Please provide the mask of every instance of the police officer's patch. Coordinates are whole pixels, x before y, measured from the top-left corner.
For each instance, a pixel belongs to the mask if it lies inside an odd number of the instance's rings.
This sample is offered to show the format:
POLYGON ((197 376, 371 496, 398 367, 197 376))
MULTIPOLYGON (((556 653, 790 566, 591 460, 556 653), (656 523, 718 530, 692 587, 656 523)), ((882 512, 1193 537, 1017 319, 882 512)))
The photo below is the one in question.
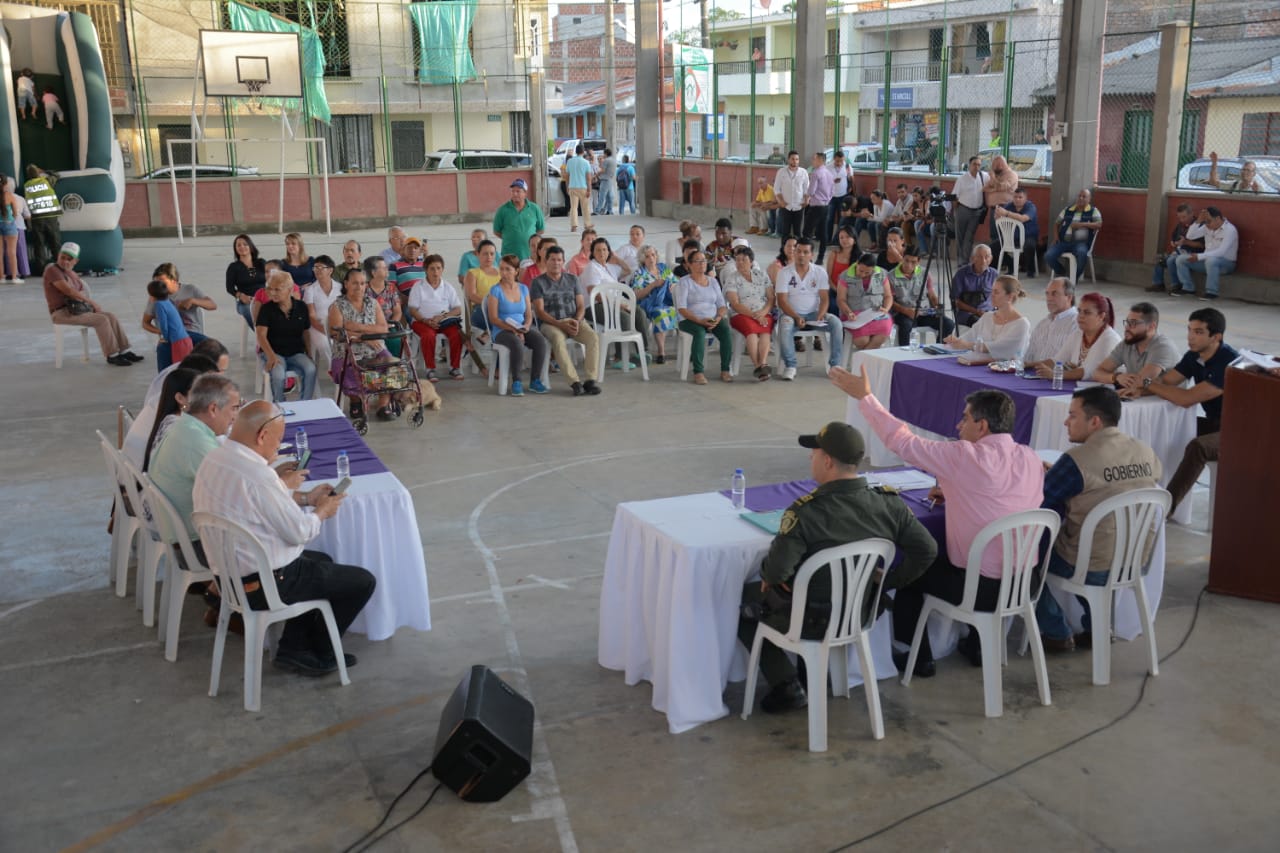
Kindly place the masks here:
POLYGON ((796 515, 793 510, 788 509, 783 515, 780 520, 779 527, 779 532, 783 534, 788 534, 795 526, 798 520, 796 515))

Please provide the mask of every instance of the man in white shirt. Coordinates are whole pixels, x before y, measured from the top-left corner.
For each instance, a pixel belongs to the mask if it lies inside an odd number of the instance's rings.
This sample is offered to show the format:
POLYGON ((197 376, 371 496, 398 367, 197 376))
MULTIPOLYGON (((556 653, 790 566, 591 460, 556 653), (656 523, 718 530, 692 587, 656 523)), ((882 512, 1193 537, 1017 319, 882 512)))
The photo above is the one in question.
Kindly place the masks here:
POLYGON ((1205 293, 1201 300, 1209 301, 1216 300, 1219 295, 1219 277, 1233 273, 1236 266, 1238 251, 1238 232, 1235 226, 1225 219, 1218 207, 1210 206, 1202 210, 1195 225, 1187 229, 1187 240, 1201 239, 1205 240, 1205 249, 1199 253, 1179 254, 1175 261, 1178 281, 1181 289, 1172 293, 1194 294, 1195 290, 1190 271, 1201 271, 1206 273, 1205 293))
POLYGON ((980 169, 980 161, 978 157, 971 157, 968 162, 968 171, 958 177, 951 192, 957 197, 953 208, 956 232, 957 258, 965 258, 971 255, 973 242, 985 204, 984 188, 988 178, 980 169))
POLYGON ((776 282, 777 303, 782 315, 778 333, 780 341, 782 358, 785 366, 781 378, 785 380, 793 380, 796 374, 796 354, 794 335, 796 329, 824 329, 830 342, 828 371, 841 363, 843 328, 837 315, 828 313, 830 290, 829 278, 825 270, 812 264, 813 244, 809 239, 801 239, 796 244, 793 264, 784 267, 779 271, 776 282))
POLYGON ((1052 359, 1060 351, 1077 327, 1078 313, 1074 303, 1074 286, 1068 278, 1058 277, 1050 280, 1045 290, 1045 299, 1049 314, 1033 327, 1024 361, 1029 364, 1052 359))
POLYGON ((828 215, 827 219, 829 228, 826 241, 829 246, 838 245, 838 232, 840 228, 840 213, 842 204, 851 191, 852 187, 852 171, 845 158, 843 150, 837 149, 833 156, 831 165, 828 167, 832 174, 832 195, 828 207, 828 215))
POLYGON ((777 230, 784 241, 789 236, 800 237, 802 233, 804 212, 808 203, 809 174, 800 164, 800 156, 798 151, 792 150, 787 155, 787 165, 778 169, 774 183, 775 198, 779 204, 777 230))
POLYGON ((636 224, 630 227, 629 242, 614 250, 614 255, 630 270, 636 270, 640 267, 639 250, 644 244, 646 233, 645 229, 642 225, 636 224))
MULTIPOLYGON (((192 495, 194 511, 210 513, 238 524, 256 537, 267 556, 281 600, 286 603, 316 599, 328 599, 340 635, 344 633, 372 595, 376 579, 363 568, 339 564, 321 552, 306 550, 304 546, 320 532, 321 522, 335 515, 344 499, 325 484, 306 492, 292 492, 270 466, 284 433, 284 413, 267 401, 256 401, 243 407, 235 420, 229 441, 208 453, 197 471, 192 495)), ((336 658, 323 617, 316 610, 287 621, 273 661, 277 667, 311 677, 319 677, 337 670, 336 658)), ((246 572, 253 564, 241 557, 238 567, 252 608, 268 609, 257 572, 246 572)), ((356 663, 353 654, 344 656, 348 668, 356 663)))

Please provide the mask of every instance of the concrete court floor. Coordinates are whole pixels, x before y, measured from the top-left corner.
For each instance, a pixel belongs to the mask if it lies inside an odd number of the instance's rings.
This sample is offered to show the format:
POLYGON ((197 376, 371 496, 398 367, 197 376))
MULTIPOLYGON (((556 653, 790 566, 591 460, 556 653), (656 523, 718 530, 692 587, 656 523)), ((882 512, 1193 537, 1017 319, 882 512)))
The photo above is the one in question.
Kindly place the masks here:
MULTIPOLYGON (((534 775, 496 805, 466 804, 442 789, 426 812, 375 847, 382 850, 1204 850, 1271 850, 1280 825, 1273 794, 1280 775, 1273 605, 1215 596, 1196 597, 1207 577, 1206 494, 1195 493, 1195 523, 1169 529, 1169 574, 1156 628, 1162 656, 1179 650, 1148 683, 1140 644, 1116 644, 1111 687, 1092 687, 1088 654, 1050 658, 1053 706, 1037 703, 1030 659, 1013 657, 1005 675, 1005 716, 983 718, 980 674, 952 658, 932 681, 880 682, 887 737, 871 741, 862 695, 829 703, 830 752, 806 753, 806 715, 730 717, 674 737, 650 704, 650 689, 596 665, 598 597, 608 534, 617 502, 720 489, 738 464, 754 484, 806 476, 807 458, 794 436, 843 415, 845 403, 813 367, 793 382, 681 385, 672 364, 653 368, 653 382, 611 372, 601 398, 570 399, 561 381, 548 398, 500 398, 476 378, 440 384, 445 406, 417 433, 400 424, 373 423, 367 440, 414 494, 431 583, 433 628, 376 644, 352 634, 345 645, 361 657, 349 688, 264 669, 262 713, 243 711, 239 641, 229 643, 220 697, 206 696, 212 634, 189 602, 178 663, 169 664, 132 605, 106 590, 106 485, 93 429, 114 433, 116 404, 138 405, 154 370, 153 353, 138 326, 147 271, 168 259, 219 300, 207 330, 237 349, 240 324, 221 288, 231 237, 129 239, 123 275, 88 280, 98 299, 124 319, 146 364, 126 370, 70 357, 61 372, 52 370, 52 340, 38 283, 0 289, 0 372, 9 406, 0 416, 0 743, 7 771, 0 782, 0 850, 339 850, 373 826, 396 793, 430 760, 441 706, 471 663, 487 663, 534 701, 538 716, 534 775)), ((1280 309, 1226 302, 1228 341, 1275 350, 1280 309)), ((454 268, 471 226, 419 227, 454 268)), ((1181 341, 1185 315, 1201 302, 1160 298, 1168 332, 1181 341)), ((396 810, 394 821, 413 812, 431 788, 424 779, 396 810)), ((309 250, 337 255, 343 238, 308 234, 309 250)), ((675 235, 673 221, 647 220, 656 245, 675 235)), ((1102 283, 1122 311, 1142 294, 1102 283)), ((601 218, 604 234, 623 238, 632 219, 601 218)), ((250 361, 233 357, 232 375, 250 388, 250 361)), ((367 250, 382 248, 382 231, 363 231, 367 250)), ((1022 303, 1033 322, 1044 314, 1042 299, 1022 303)), ((264 235, 264 255, 279 253, 280 237, 264 235)), ((729 706, 740 707, 742 685, 727 689, 729 706)), ((550 230, 568 238, 565 219, 550 230)))

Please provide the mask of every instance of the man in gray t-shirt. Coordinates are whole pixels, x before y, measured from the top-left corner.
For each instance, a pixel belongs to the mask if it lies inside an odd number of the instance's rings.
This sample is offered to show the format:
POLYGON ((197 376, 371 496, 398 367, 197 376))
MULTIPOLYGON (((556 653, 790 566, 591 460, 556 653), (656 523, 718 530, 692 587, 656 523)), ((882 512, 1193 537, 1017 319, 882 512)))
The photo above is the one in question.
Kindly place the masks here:
POLYGON ((599 356, 598 337, 590 325, 585 322, 586 302, 586 289, 574 275, 564 272, 564 253, 560 246, 552 246, 547 250, 544 261, 546 272, 533 279, 530 294, 533 312, 540 323, 541 332, 551 346, 553 356, 569 381, 574 396, 599 394, 601 390, 595 380, 599 356), (583 345, 586 351, 583 368, 586 378, 586 382, 581 382, 566 343, 567 339, 572 339, 583 345))
POLYGON ((1146 380, 1154 379, 1177 364, 1180 358, 1179 352, 1170 339, 1158 333, 1159 311, 1152 303, 1140 302, 1131 308, 1124 322, 1124 339, 1096 369, 1091 379, 1125 389, 1140 385, 1146 380))

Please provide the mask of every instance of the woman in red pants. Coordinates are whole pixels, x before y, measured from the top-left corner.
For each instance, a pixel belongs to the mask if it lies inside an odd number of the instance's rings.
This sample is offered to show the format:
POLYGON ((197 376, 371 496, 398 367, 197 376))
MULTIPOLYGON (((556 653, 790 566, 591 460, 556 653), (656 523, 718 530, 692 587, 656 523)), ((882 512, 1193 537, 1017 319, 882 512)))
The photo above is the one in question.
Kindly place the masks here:
POLYGON ((414 286, 409 296, 408 307, 412 320, 411 328, 420 336, 425 365, 427 369, 426 378, 432 382, 437 382, 436 367, 436 355, 437 337, 442 334, 449 342, 450 379, 461 380, 465 378, 460 368, 462 349, 462 303, 455 286, 443 280, 444 260, 439 254, 431 254, 425 260, 425 279, 414 286))

